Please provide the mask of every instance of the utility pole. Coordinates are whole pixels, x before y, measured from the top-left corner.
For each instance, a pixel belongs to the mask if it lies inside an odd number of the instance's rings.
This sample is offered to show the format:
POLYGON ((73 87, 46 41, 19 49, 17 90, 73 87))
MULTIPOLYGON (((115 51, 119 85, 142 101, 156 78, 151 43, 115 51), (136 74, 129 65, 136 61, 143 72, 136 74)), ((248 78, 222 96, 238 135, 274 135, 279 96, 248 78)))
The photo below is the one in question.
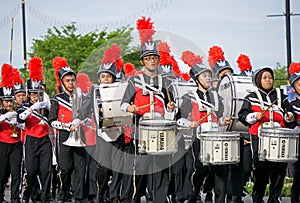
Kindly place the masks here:
POLYGON ((286 28, 286 39, 287 57, 287 67, 288 79, 289 77, 289 70, 288 70, 292 60, 291 57, 291 34, 290 17, 293 16, 300 15, 300 14, 296 14, 290 13, 290 0, 285 0, 285 13, 278 15, 267 15, 267 17, 280 17, 285 16, 286 28))
POLYGON ((27 71, 27 58, 26 43, 26 28, 25 13, 25 0, 22 0, 22 20, 23 36, 23 49, 24 59, 23 64, 24 62, 24 67, 27 71))

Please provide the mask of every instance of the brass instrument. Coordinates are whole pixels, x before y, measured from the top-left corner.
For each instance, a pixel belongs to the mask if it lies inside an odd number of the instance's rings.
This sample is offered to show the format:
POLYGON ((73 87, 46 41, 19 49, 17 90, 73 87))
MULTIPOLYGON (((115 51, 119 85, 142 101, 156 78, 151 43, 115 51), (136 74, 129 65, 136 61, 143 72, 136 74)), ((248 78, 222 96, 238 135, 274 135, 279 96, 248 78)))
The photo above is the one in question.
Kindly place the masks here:
MULTIPOLYGON (((39 94, 38 97, 38 101, 40 102, 44 101, 44 86, 41 84, 40 84, 42 91, 37 93, 39 94)), ((44 117, 43 119, 44 115, 44 109, 40 109, 39 112, 41 116, 40 122, 39 123, 40 125, 45 124, 44 117)))
MULTIPOLYGON (((12 132, 11 137, 16 138, 19 136, 16 132, 16 124, 14 124, 13 127, 13 134, 12 132)), ((15 101, 16 100, 13 100, 13 104, 11 106, 11 110, 9 111, 14 112, 16 109, 16 105, 17 105, 15 101)))
MULTIPOLYGON (((78 128, 74 131, 70 132, 70 134, 68 138, 65 142, 62 143, 65 145, 75 147, 82 147, 87 146, 82 142, 80 132, 80 124, 83 122, 80 122, 78 126, 75 127, 78 128)), ((78 111, 81 105, 82 101, 82 93, 80 89, 81 88, 76 88, 73 93, 72 98, 72 118, 73 120, 77 118, 78 114, 78 111)))

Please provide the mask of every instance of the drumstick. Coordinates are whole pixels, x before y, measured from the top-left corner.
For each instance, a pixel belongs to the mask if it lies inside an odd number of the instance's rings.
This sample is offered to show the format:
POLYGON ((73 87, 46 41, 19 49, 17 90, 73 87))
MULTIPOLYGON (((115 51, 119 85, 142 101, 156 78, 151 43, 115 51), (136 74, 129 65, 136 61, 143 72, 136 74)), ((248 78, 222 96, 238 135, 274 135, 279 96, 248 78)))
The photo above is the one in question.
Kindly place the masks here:
POLYGON ((137 111, 143 108, 145 108, 149 106, 157 103, 158 102, 154 102, 149 104, 148 104, 138 107, 136 107, 136 109, 137 111))
POLYGON ((171 102, 170 94, 166 83, 165 81, 165 88, 166 90, 169 103, 171 102))
POLYGON ((266 109, 260 114, 263 116, 275 103, 278 99, 277 97, 267 108, 268 109, 266 109))
MULTIPOLYGON (((199 124, 200 123, 213 113, 213 111, 211 111, 196 122, 198 123, 196 124, 199 124)), ((192 128, 190 127, 187 129, 189 130, 192 128)))

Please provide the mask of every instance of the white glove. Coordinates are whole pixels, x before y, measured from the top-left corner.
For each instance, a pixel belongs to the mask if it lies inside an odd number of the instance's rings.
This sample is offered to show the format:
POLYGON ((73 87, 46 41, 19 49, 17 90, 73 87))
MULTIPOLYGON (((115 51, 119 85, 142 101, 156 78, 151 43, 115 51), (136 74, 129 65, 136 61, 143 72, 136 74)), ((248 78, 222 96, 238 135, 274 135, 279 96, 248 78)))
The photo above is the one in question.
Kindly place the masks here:
POLYGON ((90 118, 86 118, 85 120, 84 118, 84 124, 87 126, 91 127, 92 125, 91 119, 90 118))
POLYGON ((12 125, 16 125, 17 123, 17 118, 16 117, 14 118, 10 118, 7 122, 12 125))
POLYGON ((77 118, 73 120, 72 123, 73 124, 76 126, 78 126, 80 124, 81 120, 77 118))
POLYGON ((294 129, 296 133, 296 134, 300 134, 300 126, 296 126, 294 129))
POLYGON ((6 112, 8 113, 4 114, 7 119, 16 118, 17 114, 17 112, 6 112))
POLYGON ((44 108, 48 108, 49 109, 50 108, 49 103, 48 101, 45 101, 41 102, 37 102, 33 104, 30 108, 33 110, 36 110, 44 108))

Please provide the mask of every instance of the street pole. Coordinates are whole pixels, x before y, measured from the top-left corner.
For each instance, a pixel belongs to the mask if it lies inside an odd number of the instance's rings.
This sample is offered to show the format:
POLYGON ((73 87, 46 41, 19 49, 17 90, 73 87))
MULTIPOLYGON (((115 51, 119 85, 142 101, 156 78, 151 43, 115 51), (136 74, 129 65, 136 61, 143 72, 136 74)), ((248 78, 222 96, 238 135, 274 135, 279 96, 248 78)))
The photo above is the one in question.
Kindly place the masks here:
POLYGON ((300 14, 291 14, 290 11, 290 0, 285 0, 285 12, 284 14, 276 15, 267 15, 267 17, 280 17, 285 16, 286 32, 286 45, 287 53, 287 69, 288 79, 289 77, 289 67, 291 63, 292 59, 291 54, 291 33, 290 18, 291 16, 300 15, 300 14))
POLYGON ((23 36, 23 49, 24 59, 23 64, 24 62, 24 68, 27 69, 27 58, 26 43, 26 28, 25 13, 25 0, 22 0, 22 20, 23 36))

